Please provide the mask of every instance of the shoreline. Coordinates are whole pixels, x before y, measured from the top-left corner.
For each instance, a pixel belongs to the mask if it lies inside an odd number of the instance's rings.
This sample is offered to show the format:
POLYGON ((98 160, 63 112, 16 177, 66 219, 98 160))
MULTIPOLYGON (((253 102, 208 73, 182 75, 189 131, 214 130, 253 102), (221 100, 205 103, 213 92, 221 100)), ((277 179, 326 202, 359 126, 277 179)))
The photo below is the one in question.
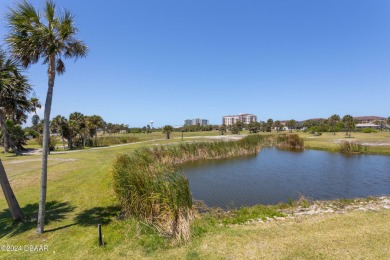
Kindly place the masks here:
MULTIPOLYGON (((252 219, 243 224, 263 223, 279 221, 294 220, 299 220, 316 216, 327 215, 336 215, 345 214, 356 211, 366 212, 373 211, 390 210, 390 194, 385 196, 371 196, 364 198, 345 199, 325 200, 308 200, 303 197, 299 200, 293 202, 297 205, 289 206, 285 208, 278 209, 276 210, 286 216, 280 217, 274 217, 270 218, 268 216, 265 220, 260 218, 256 219, 252 219)), ((274 205, 277 207, 282 207, 287 204, 274 205)), ((225 213, 229 213, 229 211, 225 211, 225 213)))

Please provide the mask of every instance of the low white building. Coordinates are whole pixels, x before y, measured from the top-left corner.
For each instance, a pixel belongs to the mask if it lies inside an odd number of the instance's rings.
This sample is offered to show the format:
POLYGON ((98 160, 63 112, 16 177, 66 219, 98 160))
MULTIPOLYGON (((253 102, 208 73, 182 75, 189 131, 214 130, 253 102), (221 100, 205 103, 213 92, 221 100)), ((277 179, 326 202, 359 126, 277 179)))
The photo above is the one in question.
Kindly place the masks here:
POLYGON ((359 128, 366 128, 379 129, 380 127, 380 126, 375 124, 369 123, 359 123, 361 124, 356 124, 356 126, 354 127, 359 128))

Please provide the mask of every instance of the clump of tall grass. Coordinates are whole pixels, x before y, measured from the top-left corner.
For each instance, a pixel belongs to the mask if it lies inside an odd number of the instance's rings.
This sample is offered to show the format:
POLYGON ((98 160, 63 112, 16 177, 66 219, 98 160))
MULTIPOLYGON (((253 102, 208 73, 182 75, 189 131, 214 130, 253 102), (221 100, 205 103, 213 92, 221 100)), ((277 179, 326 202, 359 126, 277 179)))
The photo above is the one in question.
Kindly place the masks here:
POLYGON ((304 149, 304 139, 299 137, 299 135, 295 134, 279 134, 276 138, 276 144, 279 146, 289 147, 299 149, 304 149))
POLYGON ((176 171, 175 166, 189 161, 205 159, 219 159, 242 155, 253 154, 259 151, 261 146, 269 141, 268 137, 257 135, 251 135, 239 141, 227 141, 184 143, 178 145, 156 146, 149 148, 142 148, 135 150, 131 155, 118 155, 113 166, 113 184, 114 190, 125 214, 135 216, 149 224, 154 226, 162 234, 171 237, 177 242, 182 241, 186 242, 191 238, 190 225, 194 215, 194 210, 192 204, 192 198, 187 178, 176 171))
POLYGON ((368 147, 364 145, 353 142, 344 141, 339 144, 339 150, 340 152, 345 154, 360 153, 364 153, 368 151, 368 147))
POLYGON ((137 217, 141 220, 155 227, 161 234, 172 237, 177 241, 188 241, 190 236, 189 226, 193 215, 192 200, 187 178, 176 173, 172 166, 160 164, 153 161, 153 155, 146 152, 146 149, 141 149, 130 155, 118 155, 114 163, 113 170, 113 182, 114 190, 126 215, 132 215, 137 217))

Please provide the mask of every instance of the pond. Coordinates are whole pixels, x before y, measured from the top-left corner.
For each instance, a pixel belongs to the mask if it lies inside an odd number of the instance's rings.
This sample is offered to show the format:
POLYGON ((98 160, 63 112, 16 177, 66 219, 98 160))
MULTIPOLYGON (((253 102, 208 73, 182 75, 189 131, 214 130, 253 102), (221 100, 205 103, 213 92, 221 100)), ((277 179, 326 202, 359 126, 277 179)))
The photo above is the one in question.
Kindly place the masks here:
POLYGON ((257 204, 276 204, 280 202, 288 202, 289 198, 296 200, 302 195, 310 199, 323 200, 342 198, 349 198, 364 197, 390 194, 390 157, 375 155, 353 155, 347 156, 343 154, 312 150, 298 151, 290 151, 273 148, 264 148, 257 156, 243 157, 226 160, 211 160, 189 163, 182 166, 180 171, 188 177, 191 191, 195 200, 200 200, 210 207, 235 208, 242 206, 251 206, 257 204))

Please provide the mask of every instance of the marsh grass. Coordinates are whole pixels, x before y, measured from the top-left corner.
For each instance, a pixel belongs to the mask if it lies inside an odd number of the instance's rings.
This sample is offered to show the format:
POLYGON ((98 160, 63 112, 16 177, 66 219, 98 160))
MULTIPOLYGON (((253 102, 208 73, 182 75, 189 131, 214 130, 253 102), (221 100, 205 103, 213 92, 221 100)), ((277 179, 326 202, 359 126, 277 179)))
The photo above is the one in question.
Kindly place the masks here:
POLYGON ((368 147, 364 145, 358 143, 346 141, 344 141, 339 144, 339 151, 342 153, 346 154, 361 153, 367 153, 368 149, 368 147))
POLYGON ((116 158, 113 169, 114 185, 114 190, 121 204, 122 208, 127 216, 135 216, 156 228, 160 234, 171 237, 177 242, 189 240, 189 224, 192 218, 192 197, 189 189, 188 180, 184 177, 174 173, 172 167, 168 165, 163 165, 153 161, 153 157, 147 153, 145 149, 141 149, 130 155, 120 155, 116 158))

